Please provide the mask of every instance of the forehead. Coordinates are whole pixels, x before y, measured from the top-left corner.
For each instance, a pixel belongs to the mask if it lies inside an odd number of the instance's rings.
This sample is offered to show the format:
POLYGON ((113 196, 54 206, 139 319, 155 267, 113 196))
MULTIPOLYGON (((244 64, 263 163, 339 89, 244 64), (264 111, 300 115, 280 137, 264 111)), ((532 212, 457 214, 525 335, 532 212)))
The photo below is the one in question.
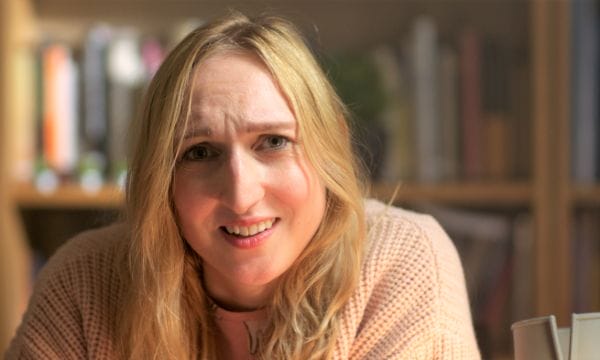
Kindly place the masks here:
POLYGON ((269 69, 259 57, 253 53, 247 52, 229 50, 225 50, 208 56, 200 61, 197 65, 193 75, 193 81, 192 96, 197 100, 202 100, 203 97, 208 97, 216 91, 234 93, 246 90, 262 88, 264 90, 279 92, 279 88, 269 69))
POLYGON ((191 124, 193 128, 196 124, 216 126, 228 122, 257 122, 282 121, 295 122, 295 117, 286 98, 280 89, 269 70, 259 57, 250 53, 226 52, 212 55, 200 61, 195 70, 191 98, 191 124))

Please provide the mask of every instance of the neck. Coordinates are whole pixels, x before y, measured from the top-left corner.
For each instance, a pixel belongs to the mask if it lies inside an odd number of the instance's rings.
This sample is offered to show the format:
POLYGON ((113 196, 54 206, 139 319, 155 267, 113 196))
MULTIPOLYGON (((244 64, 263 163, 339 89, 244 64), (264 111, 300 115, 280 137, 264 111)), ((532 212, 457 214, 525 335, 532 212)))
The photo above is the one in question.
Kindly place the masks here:
POLYGON ((274 283, 262 285, 253 285, 237 283, 231 284, 227 280, 215 275, 210 269, 204 269, 202 279, 204 289, 211 301, 221 308, 228 311, 239 312, 247 312, 261 309, 267 305, 273 292, 274 283))

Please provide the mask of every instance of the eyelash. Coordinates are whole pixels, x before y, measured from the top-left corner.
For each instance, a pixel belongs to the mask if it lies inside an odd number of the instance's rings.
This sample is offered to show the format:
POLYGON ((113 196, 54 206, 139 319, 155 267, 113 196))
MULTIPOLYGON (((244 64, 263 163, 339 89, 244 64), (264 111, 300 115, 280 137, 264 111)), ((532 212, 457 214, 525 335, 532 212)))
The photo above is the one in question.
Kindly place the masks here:
MULTIPOLYGON (((185 151, 181 157, 181 161, 206 161, 211 159, 220 155, 220 151, 209 145, 210 144, 201 143, 192 146, 185 151), (199 158, 193 158, 194 152, 202 149, 206 152, 199 158)), ((284 136, 280 135, 266 135, 261 137, 259 143, 258 150, 272 151, 276 151, 281 150, 287 147, 291 141, 290 139, 284 136), (275 139, 282 142, 281 144, 272 144, 271 141, 275 139), (262 149, 261 148, 266 144, 266 148, 262 149)))

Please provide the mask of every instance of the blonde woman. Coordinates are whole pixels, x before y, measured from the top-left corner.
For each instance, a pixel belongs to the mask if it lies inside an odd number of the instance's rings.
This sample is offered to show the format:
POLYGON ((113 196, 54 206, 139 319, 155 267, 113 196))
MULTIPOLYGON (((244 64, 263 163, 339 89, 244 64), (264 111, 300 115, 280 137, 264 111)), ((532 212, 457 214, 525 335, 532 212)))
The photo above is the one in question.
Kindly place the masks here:
POLYGON ((40 276, 25 318, 8 352, 8 358, 235 359, 401 359, 478 358, 461 265, 453 245, 439 225, 429 217, 394 208, 364 198, 359 173, 353 157, 345 109, 297 31, 287 21, 272 17, 249 19, 239 14, 232 14, 193 31, 170 53, 148 88, 142 114, 132 129, 135 136, 127 187, 125 222, 82 234, 66 244, 51 260, 40 276))

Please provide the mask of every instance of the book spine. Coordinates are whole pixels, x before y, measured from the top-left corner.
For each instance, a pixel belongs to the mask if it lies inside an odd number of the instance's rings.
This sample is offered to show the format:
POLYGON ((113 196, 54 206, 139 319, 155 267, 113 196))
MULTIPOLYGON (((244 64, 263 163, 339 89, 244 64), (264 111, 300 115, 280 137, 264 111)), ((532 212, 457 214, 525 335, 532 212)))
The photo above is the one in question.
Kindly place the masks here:
POLYGON ((506 180, 510 174, 510 158, 508 149, 510 148, 510 138, 509 133, 511 124, 509 110, 508 91, 510 78, 508 69, 509 65, 506 53, 499 43, 489 37, 483 41, 482 60, 482 81, 483 89, 482 94, 483 130, 485 161, 485 176, 488 180, 497 181, 506 180))
POLYGON ((597 179, 598 171, 596 158, 598 153, 598 123, 599 111, 598 107, 599 91, 598 92, 600 59, 598 43, 600 34, 598 8, 595 1, 572 1, 573 31, 573 54, 572 69, 573 87, 572 114, 574 121, 573 125, 572 150, 573 177, 575 182, 593 184, 597 179))
POLYGON ((36 99, 36 76, 37 66, 35 56, 29 49, 20 48, 15 55, 15 70, 13 74, 14 78, 12 82, 16 87, 14 90, 14 96, 16 103, 14 108, 18 111, 15 115, 15 118, 20 120, 15 122, 14 131, 14 136, 10 140, 14 141, 15 149, 13 168, 13 177, 19 182, 31 182, 34 178, 36 158, 36 106, 32 106, 32 99, 36 99))
POLYGON ((131 120, 135 113, 136 91, 143 83, 144 73, 144 67, 141 56, 138 34, 131 29, 123 29, 115 34, 108 48, 107 59, 108 91, 109 89, 108 101, 109 105, 108 116, 108 154, 110 178, 119 185, 124 186, 126 171, 126 160, 127 156, 126 137, 131 120))
POLYGON ((391 47, 380 47, 373 51, 372 56, 381 78, 386 100, 386 104, 382 114, 382 125, 386 133, 390 134, 389 141, 385 141, 385 147, 382 174, 382 180, 389 183, 412 180, 414 176, 412 161, 412 154, 414 154, 408 109, 407 87, 406 74, 400 63, 399 57, 391 47))
POLYGON ((442 159, 442 178, 447 181, 455 181, 459 179, 460 161, 460 136, 459 131, 460 125, 459 121, 458 72, 458 58, 455 50, 448 46, 444 46, 440 53, 440 118, 441 126, 439 130, 441 137, 442 159))
POLYGON ((43 108, 43 153, 48 167, 61 176, 67 176, 74 171, 77 161, 77 125, 78 121, 77 98, 77 79, 78 75, 77 68, 72 58, 71 51, 67 46, 60 44, 52 44, 43 50, 43 108))
POLYGON ((415 79, 414 83, 415 125, 417 168, 417 177, 420 182, 427 183, 435 183, 441 180, 440 144, 439 137, 440 126, 439 115, 438 72, 438 38, 436 25, 433 19, 428 17, 420 17, 415 22, 413 30, 413 68, 415 79))
POLYGON ((462 34, 460 40, 460 58, 461 92, 462 142, 463 176, 465 180, 481 180, 483 173, 483 146, 482 137, 483 133, 482 126, 481 101, 480 97, 481 91, 481 67, 480 42, 478 34, 473 29, 466 29, 462 34))

